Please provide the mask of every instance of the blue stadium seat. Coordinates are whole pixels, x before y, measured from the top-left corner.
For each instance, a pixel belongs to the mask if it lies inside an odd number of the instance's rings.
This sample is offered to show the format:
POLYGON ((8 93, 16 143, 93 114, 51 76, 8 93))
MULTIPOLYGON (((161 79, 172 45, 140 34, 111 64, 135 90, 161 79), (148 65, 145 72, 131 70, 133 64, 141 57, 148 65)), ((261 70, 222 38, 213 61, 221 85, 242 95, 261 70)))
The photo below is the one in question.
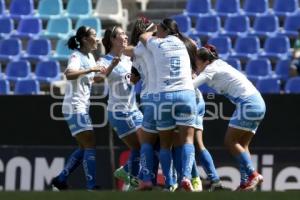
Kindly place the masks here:
POLYGON ((285 60, 278 60, 275 67, 275 77, 282 80, 287 80, 289 77, 289 72, 291 61, 292 60, 287 59, 285 60))
POLYGON ((261 93, 266 94, 279 94, 280 92, 280 80, 276 79, 272 79, 273 78, 269 79, 262 79, 257 81, 256 86, 256 87, 261 93))
POLYGON ((265 58, 260 58, 258 59, 250 60, 246 65, 245 71, 248 79, 252 81, 254 83, 256 83, 257 80, 268 78, 272 75, 272 68, 270 60, 269 60, 265 58))
POLYGON ((0 38, 4 38, 5 39, 9 38, 14 29, 14 23, 12 19, 8 17, 0 17, 0 25, 1 23, 0 30, 0 38))
POLYGON ((285 92, 288 93, 295 93, 300 94, 300 77, 293 77, 295 78, 291 78, 287 80, 285 87, 285 92))
POLYGON ((241 63, 239 59, 235 58, 229 58, 227 59, 223 61, 225 61, 230 65, 236 69, 240 71, 242 71, 241 63))
POLYGON ((16 82, 15 89, 14 93, 17 95, 26 95, 39 94, 40 92, 40 86, 38 81, 37 80, 33 80, 29 79, 31 80, 20 80, 16 82))
POLYGON ((81 26, 87 26, 93 28, 96 32, 98 37, 101 37, 102 33, 102 25, 100 19, 95 17, 88 17, 86 18, 82 18, 78 19, 75 26, 75 30, 76 30, 81 26))
POLYGON ((273 10, 275 15, 280 16, 287 16, 291 14, 296 13, 299 9, 298 0, 274 0, 273 5, 273 10))
POLYGON ((260 37, 267 37, 275 36, 279 30, 279 21, 277 17, 273 15, 263 15, 261 16, 257 16, 254 21, 253 30, 249 35, 252 35, 260 37))
POLYGON ((65 39, 69 37, 72 32, 72 22, 70 18, 65 17, 62 17, 58 18, 51 18, 48 22, 46 29, 43 33, 43 36, 50 38, 56 38, 65 39))
POLYGON ((49 83, 53 81, 60 80, 60 66, 58 62, 56 61, 45 61, 43 62, 39 62, 37 65, 35 72, 36 79, 41 82, 45 82, 49 83))
POLYGON ((198 88, 203 94, 214 93, 214 94, 217 92, 206 84, 203 84, 198 87, 198 88))
POLYGON ((187 5, 186 3, 186 7, 185 14, 186 14, 191 17, 196 17, 200 15, 214 14, 213 13, 211 4, 211 0, 188 0, 187 5))
POLYGON ((91 0, 69 0, 67 6, 66 12, 66 16, 67 16, 73 19, 76 19, 84 17, 90 17, 92 14, 92 4, 91 0))
POLYGON ((217 51, 219 55, 222 59, 226 59, 230 54, 231 48, 232 50, 232 46, 231 39, 229 37, 223 36, 216 36, 218 37, 213 37, 208 40, 208 43, 214 45, 217 49, 217 51))
POLYGON ((234 48, 234 50, 231 54, 230 57, 233 57, 243 59, 254 59, 258 56, 259 48, 260 50, 260 45, 258 37, 252 36, 248 36, 244 37, 241 37, 237 38, 234 48))
POLYGON ((245 15, 250 16, 255 16, 264 15, 268 13, 269 6, 268 4, 268 0, 245 0, 243 8, 245 15))
POLYGON ((63 11, 63 5, 62 0, 40 0, 39 2, 36 16, 42 19, 48 19, 52 17, 57 17, 62 15, 63 11))
POLYGON ((230 16, 226 19, 224 27, 224 31, 220 34, 232 37, 237 37, 246 36, 250 27, 250 22, 248 17, 247 16, 239 15, 237 16, 230 16))
POLYGON ((261 52, 259 56, 262 57, 274 58, 281 59, 285 59, 289 58, 290 54, 289 49, 290 51, 290 43, 289 38, 288 38, 285 36, 276 36, 274 37, 268 37, 265 42, 264 45, 264 51, 261 52))
POLYGON ((6 79, 10 81, 25 80, 30 78, 31 74, 31 67, 29 62, 28 61, 24 61, 20 60, 21 61, 15 61, 8 63, 7 67, 6 68, 6 79))
POLYGON ((15 33, 14 33, 11 35, 19 37, 24 38, 37 38, 42 30, 42 23, 41 19, 33 17, 29 17, 31 18, 24 18, 20 20, 18 27, 15 33))
POLYGON ((34 14, 34 4, 33 0, 11 0, 10 4, 9 13, 12 18, 17 19, 18 19, 31 16, 34 14))
POLYGON ((177 24, 179 28, 179 31, 185 34, 185 35, 189 35, 192 29, 191 20, 189 16, 183 15, 174 15, 176 16, 172 16, 171 18, 176 21, 177 24))
POLYGON ((217 16, 212 15, 208 16, 202 16, 197 18, 197 20, 195 30, 192 34, 193 35, 195 35, 199 37, 212 37, 218 35, 219 32, 221 28, 221 21, 219 17, 217 16))
POLYGON ((240 6, 240 1, 238 0, 216 0, 215 4, 215 8, 216 14, 223 17, 227 17, 233 15, 237 15, 241 13, 240 6))
POLYGON ((6 15, 7 15, 6 7, 5 4, 5 0, 0 0, 0 17, 2 17, 6 15))
POLYGON ((21 51, 21 42, 19 39, 15 38, 9 38, 11 39, 0 40, 0 60, 14 60, 19 59, 19 58, 21 51))
POLYGON ((290 38, 292 37, 296 38, 299 34, 298 30, 300 30, 300 14, 298 13, 296 14, 287 16, 285 19, 282 32, 280 33, 287 36, 290 38))
POLYGON ((22 59, 37 60, 47 60, 49 57, 51 50, 51 44, 49 40, 47 39, 33 39, 31 40, 30 40, 27 46, 26 54, 25 52, 22 56, 22 59))
POLYGON ((9 94, 10 90, 9 80, 8 82, 8 80, 0 79, 0 95, 5 95, 9 94))
POLYGON ((68 60, 70 55, 72 52, 73 51, 69 49, 67 45, 67 41, 68 41, 67 39, 63 40, 64 39, 61 39, 57 41, 55 52, 51 57, 51 59, 59 60, 63 61, 67 61, 68 60))

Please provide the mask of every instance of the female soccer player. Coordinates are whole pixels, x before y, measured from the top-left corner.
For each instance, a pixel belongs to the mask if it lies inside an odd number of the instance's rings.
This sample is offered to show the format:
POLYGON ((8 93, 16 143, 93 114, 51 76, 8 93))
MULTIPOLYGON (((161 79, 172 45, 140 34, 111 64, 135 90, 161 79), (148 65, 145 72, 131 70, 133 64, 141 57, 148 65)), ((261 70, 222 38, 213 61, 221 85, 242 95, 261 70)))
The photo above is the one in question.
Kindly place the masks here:
MULTIPOLYGON (((128 37, 120 26, 115 26, 111 29, 107 29, 102 40, 103 46, 104 44, 106 55, 99 61, 99 65, 107 67, 107 71, 103 73, 107 78, 109 90, 108 109, 108 114, 109 122, 123 142, 128 146, 131 151, 130 157, 127 164, 129 171, 129 173, 136 178, 139 172, 140 150, 140 145, 138 136, 143 118, 142 113, 138 110, 133 86, 130 82, 130 78, 132 63, 129 57, 125 56, 123 52, 128 42, 128 37), (116 61, 118 61, 117 65, 112 67, 112 64, 116 61)), ((137 186, 137 184, 133 186, 137 186)))
POLYGON ((87 183, 87 189, 90 190, 96 189, 96 161, 95 138, 90 118, 88 113, 90 101, 89 103, 91 86, 93 81, 95 72, 101 72, 103 69, 97 66, 91 51, 97 49, 97 45, 99 41, 96 37, 96 33, 94 29, 83 26, 77 30, 76 35, 71 37, 68 41, 68 47, 75 51, 71 54, 65 74, 68 82, 62 108, 62 111, 67 122, 72 135, 76 140, 79 146, 79 148, 74 151, 69 158, 64 168, 60 174, 52 180, 52 186, 60 190, 68 189, 67 180, 68 177, 82 162, 87 183))
POLYGON ((225 137, 225 144, 240 165, 241 181, 239 188, 241 190, 252 190, 263 181, 263 177, 254 169, 250 156, 249 145, 265 113, 265 104, 263 99, 258 91, 244 75, 220 59, 218 57, 215 47, 211 45, 207 45, 198 50, 196 58, 197 72, 201 74, 194 80, 194 86, 197 87, 204 83, 206 83, 220 94, 224 95, 236 105, 236 109, 230 121, 225 137))
POLYGON ((157 27, 157 37, 153 37, 151 32, 144 33, 140 36, 140 40, 152 53, 154 57, 154 63, 158 73, 156 78, 159 95, 159 99, 156 103, 158 116, 157 121, 157 129, 159 130, 160 144, 160 160, 164 175, 166 179, 165 181, 166 187, 172 188, 175 183, 171 172, 171 162, 172 158, 171 149, 173 142, 173 137, 179 137, 182 145, 182 175, 181 186, 188 191, 192 191, 193 189, 190 179, 191 179, 191 171, 194 160, 194 147, 193 143, 194 135, 194 127, 196 116, 196 102, 195 93, 192 82, 189 56, 184 44, 180 39, 182 36, 178 29, 176 22, 171 19, 164 19, 157 27), (173 133, 176 126, 178 126, 180 134, 174 135, 173 133))

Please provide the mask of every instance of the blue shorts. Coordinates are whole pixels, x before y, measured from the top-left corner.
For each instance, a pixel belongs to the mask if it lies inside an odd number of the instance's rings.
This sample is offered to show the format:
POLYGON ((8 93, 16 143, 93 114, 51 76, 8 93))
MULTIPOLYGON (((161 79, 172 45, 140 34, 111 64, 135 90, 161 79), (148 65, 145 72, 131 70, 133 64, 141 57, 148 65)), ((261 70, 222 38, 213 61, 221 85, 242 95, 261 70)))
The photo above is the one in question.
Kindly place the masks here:
POLYGON ((255 94, 241 101, 236 104, 236 109, 229 123, 229 126, 235 128, 240 129, 254 133, 255 133, 260 123, 264 117, 266 109, 265 103, 263 99, 260 94, 255 94))
POLYGON ((73 136, 77 135, 77 134, 82 132, 85 131, 90 130, 92 131, 93 129, 90 117, 88 113, 79 113, 69 114, 63 113, 64 117, 67 122, 72 135, 73 136))
POLYGON ((196 122, 194 127, 199 130, 203 130, 203 119, 205 112, 205 103, 203 98, 196 98, 197 107, 197 111, 196 122))
POLYGON ((138 110, 134 110, 136 111, 126 112, 114 112, 108 111, 108 117, 110 125, 111 125, 118 135, 120 139, 121 138, 122 138, 136 132, 137 129, 140 128, 143 120, 143 116, 141 112, 138 110))
MULTIPOLYGON (((196 120, 196 98, 194 90, 183 90, 181 91, 167 92, 163 92, 159 93, 159 98, 156 102, 157 108, 157 130, 169 130, 173 129, 178 125, 186 126, 190 126, 194 127, 196 120)), ((156 97, 153 98, 156 99, 156 97)))
POLYGON ((156 105, 153 98, 153 94, 146 94, 141 97, 141 108, 143 113, 143 117, 142 128, 143 130, 149 133, 158 133, 158 131, 156 128, 156 115, 155 117, 156 109, 156 105))

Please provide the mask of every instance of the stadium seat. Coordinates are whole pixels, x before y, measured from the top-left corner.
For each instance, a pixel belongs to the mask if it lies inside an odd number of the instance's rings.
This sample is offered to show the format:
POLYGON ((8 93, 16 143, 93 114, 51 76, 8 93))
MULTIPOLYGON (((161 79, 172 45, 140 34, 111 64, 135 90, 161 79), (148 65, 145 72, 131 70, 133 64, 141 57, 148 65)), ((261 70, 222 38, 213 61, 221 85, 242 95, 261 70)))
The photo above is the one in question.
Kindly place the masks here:
POLYGON ((70 18, 65 17, 62 17, 58 18, 51 18, 48 22, 46 30, 43 32, 43 36, 50 38, 56 38, 65 39, 69 37, 72 32, 72 22, 70 18))
POLYGON ((217 49, 219 55, 222 59, 226 59, 230 54, 230 52, 232 48, 231 39, 229 37, 223 36, 216 36, 218 37, 213 37, 208 40, 208 43, 214 45, 217 49))
POLYGON ((264 15, 268 13, 269 6, 268 4, 268 0, 245 0, 243 8, 245 15, 250 16, 255 16, 264 15))
POLYGON ((102 33, 102 26, 101 22, 99 18, 92 17, 88 17, 86 18, 82 18, 78 19, 75 26, 75 30, 76 30, 81 26, 87 26, 93 28, 96 32, 98 37, 101 37, 102 33))
POLYGON ((242 71, 241 63, 239 59, 235 58, 229 58, 227 59, 223 61, 225 61, 230 65, 236 69, 240 71, 242 71))
POLYGON ((10 4, 9 13, 10 16, 15 19, 18 19, 31 16, 34 14, 34 4, 33 0, 11 0, 10 4))
POLYGON ((49 83, 53 81, 60 80, 60 66, 58 62, 56 61, 45 61, 43 62, 39 62, 37 65, 35 72, 36 79, 41 82, 45 82, 49 83))
POLYGON ((20 80, 16 82, 15 89, 14 93, 17 95, 26 95, 39 94, 40 92, 40 86, 38 81, 37 80, 33 80, 29 79, 31 80, 20 80))
POLYGON ((273 37, 268 37, 265 42, 264 45, 264 51, 261 52, 259 56, 262 57, 274 58, 281 59, 285 59, 289 58, 290 54, 290 43, 289 39, 285 36, 277 36, 273 37))
POLYGON ((5 0, 0 0, 0 17, 6 16, 7 14, 5 3, 5 0))
POLYGON ((0 25, 1 23, 0 30, 0 38, 4 38, 5 39, 9 38, 14 29, 14 23, 12 19, 8 17, 0 17, 0 25))
POLYGON ((270 60, 269 60, 265 58, 260 58, 258 59, 250 60, 246 65, 245 71, 248 79, 252 81, 254 83, 256 83, 257 80, 268 78, 272 75, 272 68, 270 60))
POLYGON ((200 37, 212 37, 218 35, 219 32, 221 28, 221 21, 219 17, 217 16, 212 15, 208 16, 202 16, 197 18, 195 30, 191 35, 194 35, 200 37))
POLYGON ((289 72, 291 61, 292 60, 287 59, 285 60, 278 60, 275 67, 275 77, 282 80, 287 80, 289 77, 289 72))
POLYGON ((298 0, 274 0, 273 5, 273 11, 275 15, 280 16, 287 16, 291 14, 296 13, 299 9, 298 0))
POLYGON ((9 94, 10 90, 9 80, 8 82, 8 80, 0 79, 0 95, 5 95, 9 94))
POLYGON ((64 39, 59 39, 61 40, 58 40, 56 44, 56 48, 54 53, 51 57, 51 59, 53 59, 63 61, 63 60, 66 61, 68 60, 70 55, 72 52, 73 51, 69 49, 67 45, 67 41, 68 41, 67 39, 63 40, 64 39))
POLYGON ((233 57, 243 59, 254 59, 257 57, 260 47, 260 45, 258 37, 252 36, 247 36, 245 37, 241 37, 237 38, 234 48, 234 50, 231 54, 230 57, 233 57))
POLYGON ((179 31, 185 34, 185 35, 189 35, 192 29, 191 20, 189 16, 183 15, 174 15, 176 16, 172 16, 171 18, 176 21, 177 24, 179 28, 179 31))
POLYGON ((230 16, 226 19, 224 27, 224 31, 220 34, 223 35, 224 35, 232 37, 237 37, 246 36, 250 27, 250 22, 248 17, 247 16, 239 15, 237 16, 230 16))
POLYGON ((186 5, 186 10, 185 8, 184 14, 185 14, 191 17, 196 17, 200 15, 206 15, 213 14, 213 12, 211 8, 211 0, 188 0, 187 4, 186 5))
POLYGON ((126 31, 128 22, 128 11, 127 9, 123 9, 123 6, 121 0, 98 0, 96 5, 95 14, 94 12, 95 17, 100 17, 101 20, 109 20, 114 22, 118 24, 122 24, 122 28, 126 31))
POLYGON ((292 37, 296 38, 299 34, 298 30, 300 30, 300 13, 298 13, 296 14, 287 16, 285 19, 283 27, 281 34, 282 34, 289 37, 289 38, 293 38, 292 37))
POLYGON ((19 60, 21 61, 15 61, 8 63, 7 67, 6 68, 6 79, 10 81, 25 80, 30 78, 31 74, 31 67, 29 62, 24 60, 19 60))
POLYGON ((280 80, 276 79, 272 79, 273 78, 269 79, 262 79, 257 81, 256 86, 256 87, 261 93, 266 94, 279 94, 280 92, 280 80))
POLYGON ((66 12, 66 16, 72 18, 72 19, 76 19, 86 17, 90 17, 92 14, 92 4, 91 0, 69 0, 67 5, 66 12))
POLYGON ((37 60, 47 60, 50 54, 51 50, 51 44, 49 40, 47 39, 34 39, 30 40, 27 46, 26 53, 25 52, 22 56, 22 59, 37 60))
POLYGON ((267 37, 275 36, 279 30, 279 21, 277 17, 273 15, 263 15, 261 16, 257 16, 254 21, 253 29, 254 30, 250 32, 249 35, 252 35, 260 37, 267 37))
POLYGON ((215 8, 216 14, 223 17, 227 17, 233 15, 237 15, 241 13, 240 6, 240 1, 238 0, 216 0, 215 4, 215 8))
POLYGON ((0 60, 14 60, 19 59, 19 58, 21 51, 21 42, 19 39, 15 38, 9 38, 11 39, 0 40, 0 60))
POLYGON ((204 94, 212 93, 216 93, 217 92, 206 84, 203 84, 199 86, 198 89, 204 94))
POLYGON ((29 17, 31 18, 24 18, 20 20, 18 27, 15 33, 12 34, 12 36, 15 36, 23 38, 37 38, 42 30, 42 23, 41 19, 33 17, 29 17))
POLYGON ((62 0, 40 0, 38 6, 36 16, 42 19, 48 19, 52 17, 58 17, 62 15, 63 13, 63 4, 62 0))
POLYGON ((291 78, 287 80, 285 87, 285 92, 288 93, 295 93, 300 94, 300 77, 293 77, 295 78, 291 78))

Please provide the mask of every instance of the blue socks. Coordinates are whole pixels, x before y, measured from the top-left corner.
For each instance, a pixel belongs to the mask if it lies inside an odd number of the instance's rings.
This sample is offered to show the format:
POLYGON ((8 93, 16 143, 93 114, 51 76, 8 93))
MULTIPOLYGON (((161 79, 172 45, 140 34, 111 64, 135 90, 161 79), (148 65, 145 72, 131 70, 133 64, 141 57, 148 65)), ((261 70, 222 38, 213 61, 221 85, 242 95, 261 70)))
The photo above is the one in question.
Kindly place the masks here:
POLYGON ((182 177, 182 146, 178 146, 173 148, 173 160, 174 166, 176 170, 177 174, 177 180, 180 181, 181 181, 182 177))
POLYGON ((143 143, 141 147, 141 154, 140 163, 141 167, 142 179, 144 181, 150 181, 152 180, 153 172, 153 164, 154 154, 153 147, 152 145, 148 143, 143 143))
POLYGON ((138 150, 131 150, 131 152, 127 163, 128 165, 129 170, 129 174, 135 177, 137 177, 139 175, 140 163, 140 151, 138 150))
POLYGON ((199 172, 197 167, 196 158, 193 163, 191 174, 192 178, 200 177, 199 176, 199 172))
POLYGON ((68 160, 63 170, 58 176, 58 180, 61 182, 66 182, 69 175, 82 163, 84 152, 84 150, 78 148, 70 155, 68 160))
POLYGON ((87 189, 94 189, 96 185, 96 179, 95 181, 96 175, 96 149, 85 149, 84 153, 83 164, 85 174, 87 183, 87 189))
POLYGON ((240 184, 243 185, 247 182, 248 178, 248 176, 244 167, 241 163, 240 165, 240 171, 241 177, 240 184))
POLYGON ((167 187, 172 185, 173 183, 172 176, 172 172, 171 167, 172 167, 171 163, 172 159, 171 151, 168 149, 162 149, 161 147, 159 157, 163 173, 163 174, 165 177, 165 184, 167 187))
POLYGON ((194 145, 192 144, 184 144, 182 147, 182 178, 184 177, 190 179, 191 179, 191 173, 194 161, 195 161, 195 152, 194 145))
POLYGON ((252 163, 250 156, 247 152, 244 152, 236 156, 236 158, 240 166, 242 165, 247 175, 248 176, 252 175, 254 171, 255 171, 253 166, 252 163))
POLYGON ((154 151, 153 160, 153 168, 152 173, 153 171, 152 177, 152 181, 153 185, 157 185, 157 177, 159 165, 159 152, 154 151))
POLYGON ((214 164, 213 160, 210 153, 205 149, 201 151, 200 152, 200 156, 199 154, 200 159, 200 163, 204 169, 207 175, 209 180, 214 181, 220 180, 219 176, 218 175, 215 167, 214 164))

